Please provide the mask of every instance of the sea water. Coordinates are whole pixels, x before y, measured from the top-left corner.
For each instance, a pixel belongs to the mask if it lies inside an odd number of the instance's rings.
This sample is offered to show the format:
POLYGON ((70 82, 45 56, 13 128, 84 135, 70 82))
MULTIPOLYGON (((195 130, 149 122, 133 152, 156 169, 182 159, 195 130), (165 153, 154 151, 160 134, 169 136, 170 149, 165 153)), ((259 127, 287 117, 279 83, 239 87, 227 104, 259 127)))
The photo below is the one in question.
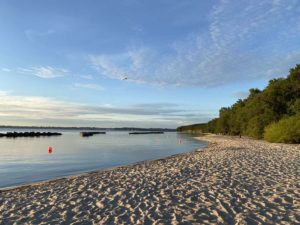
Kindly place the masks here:
POLYGON ((145 160, 153 160, 180 153, 192 151, 196 149, 205 147, 206 143, 197 140, 185 134, 173 132, 168 132, 161 134, 129 135, 129 132, 109 131, 105 134, 99 134, 88 138, 80 136, 79 131, 61 131, 63 136, 41 137, 28 137, 8 138, 4 137, 0 138, 0 188, 20 185, 45 180, 71 175, 79 174, 85 172, 129 164, 145 160), (47 152, 50 145, 53 148, 52 153, 47 152))

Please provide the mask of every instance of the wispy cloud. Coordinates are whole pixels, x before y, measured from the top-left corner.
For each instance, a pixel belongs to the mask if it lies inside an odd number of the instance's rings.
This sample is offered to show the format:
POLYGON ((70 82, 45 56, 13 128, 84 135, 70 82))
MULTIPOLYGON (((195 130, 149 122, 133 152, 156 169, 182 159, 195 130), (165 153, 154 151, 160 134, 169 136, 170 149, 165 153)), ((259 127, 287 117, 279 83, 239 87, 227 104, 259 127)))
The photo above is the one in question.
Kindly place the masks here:
POLYGON ((58 124, 62 125, 67 124, 73 124, 82 125, 91 124, 101 126, 109 123, 118 126, 134 126, 138 125, 142 126, 146 124, 160 126, 167 126, 171 127, 176 126, 177 121, 186 121, 190 123, 197 121, 207 121, 212 115, 201 114, 199 111, 187 111, 176 104, 166 103, 139 104, 135 105, 131 105, 124 107, 116 107, 108 104, 101 106, 88 105, 55 100, 56 99, 42 97, 28 96, 15 96, 7 92, 0 91, 0 124, 7 124, 12 121, 21 121, 24 123, 30 121, 34 124, 41 123, 46 124, 50 121, 54 124, 58 124))
POLYGON ((297 0, 286 1, 282 0, 264 0, 252 2, 246 0, 236 1, 220 0, 211 10, 209 14, 209 22, 207 30, 196 33, 188 34, 184 40, 177 40, 170 44, 170 49, 162 51, 149 46, 141 46, 119 54, 109 55, 103 54, 90 56, 93 67, 105 75, 114 79, 121 79, 125 73, 131 81, 162 85, 169 84, 183 86, 194 86, 207 87, 260 78, 267 78, 285 75, 289 68, 300 62, 300 46, 299 42, 300 36, 300 6, 297 0))
POLYGON ((0 96, 7 96, 13 91, 2 90, 0 90, 0 96))
POLYGON ((2 68, 0 69, 4 72, 11 72, 11 69, 6 68, 2 68))
POLYGON ((52 78, 63 77, 69 74, 69 72, 67 69, 51 67, 52 66, 39 66, 39 67, 21 68, 20 67, 17 71, 24 74, 36 76, 42 78, 50 79, 52 78))
POLYGON ((24 33, 28 40, 33 41, 35 41, 37 37, 38 38, 44 37, 55 33, 55 30, 54 29, 42 30, 27 29, 24 33))
POLYGON ((85 74, 78 76, 83 79, 92 80, 93 80, 93 76, 88 74, 85 74))
POLYGON ((83 88, 90 89, 94 90, 101 91, 105 90, 104 87, 103 87, 100 85, 92 83, 74 83, 73 85, 74 87, 83 88))

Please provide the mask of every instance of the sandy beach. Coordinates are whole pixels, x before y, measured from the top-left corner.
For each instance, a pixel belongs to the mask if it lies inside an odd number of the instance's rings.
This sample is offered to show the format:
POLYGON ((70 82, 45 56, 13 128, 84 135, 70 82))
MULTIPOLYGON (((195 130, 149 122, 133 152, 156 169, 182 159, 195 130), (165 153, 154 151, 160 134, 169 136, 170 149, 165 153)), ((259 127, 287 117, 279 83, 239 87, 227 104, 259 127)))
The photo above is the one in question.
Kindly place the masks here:
POLYGON ((141 162, 137 164, 60 179, 1 191, 0 196, 0 224, 300 224, 300 145, 272 144, 260 141, 242 138, 208 135, 200 138, 210 144, 207 148, 197 151, 178 155, 159 160, 141 162))

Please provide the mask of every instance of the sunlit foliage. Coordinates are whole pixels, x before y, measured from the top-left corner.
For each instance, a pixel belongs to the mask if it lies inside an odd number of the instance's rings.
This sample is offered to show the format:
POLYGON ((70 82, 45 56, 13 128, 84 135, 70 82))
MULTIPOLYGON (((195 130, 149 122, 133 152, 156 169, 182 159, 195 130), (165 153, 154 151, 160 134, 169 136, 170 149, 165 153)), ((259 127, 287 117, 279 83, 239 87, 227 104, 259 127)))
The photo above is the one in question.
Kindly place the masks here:
POLYGON ((268 85, 264 90, 252 89, 249 90, 249 96, 245 99, 239 100, 230 107, 222 107, 219 112, 219 117, 210 121, 206 124, 202 124, 179 127, 177 131, 197 130, 201 130, 201 132, 220 133, 230 135, 244 135, 260 139, 265 137, 265 139, 274 142, 299 143, 300 141, 299 127, 296 122, 297 118, 299 122, 299 116, 295 116, 300 113, 300 63, 296 67, 290 70, 290 74, 285 78, 281 78, 270 80, 268 85))

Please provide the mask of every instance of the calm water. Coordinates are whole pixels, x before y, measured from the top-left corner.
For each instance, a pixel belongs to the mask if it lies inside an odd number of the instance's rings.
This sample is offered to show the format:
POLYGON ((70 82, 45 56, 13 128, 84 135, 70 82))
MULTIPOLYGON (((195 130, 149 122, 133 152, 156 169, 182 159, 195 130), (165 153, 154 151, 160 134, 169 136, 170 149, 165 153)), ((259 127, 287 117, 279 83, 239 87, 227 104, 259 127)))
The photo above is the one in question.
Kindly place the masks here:
POLYGON ((62 131, 63 135, 55 137, 23 138, 10 139, 8 138, 0 138, 0 187, 7 187, 44 180, 100 169, 107 168, 120 165, 124 165, 144 160, 156 159, 179 153, 188 152, 207 145, 186 135, 173 132, 161 134, 137 135, 128 135, 128 132, 107 132, 107 134, 96 135, 88 138, 84 138, 79 135, 79 131, 62 131), (48 154, 48 146, 52 146, 53 150, 52 154, 48 154))

